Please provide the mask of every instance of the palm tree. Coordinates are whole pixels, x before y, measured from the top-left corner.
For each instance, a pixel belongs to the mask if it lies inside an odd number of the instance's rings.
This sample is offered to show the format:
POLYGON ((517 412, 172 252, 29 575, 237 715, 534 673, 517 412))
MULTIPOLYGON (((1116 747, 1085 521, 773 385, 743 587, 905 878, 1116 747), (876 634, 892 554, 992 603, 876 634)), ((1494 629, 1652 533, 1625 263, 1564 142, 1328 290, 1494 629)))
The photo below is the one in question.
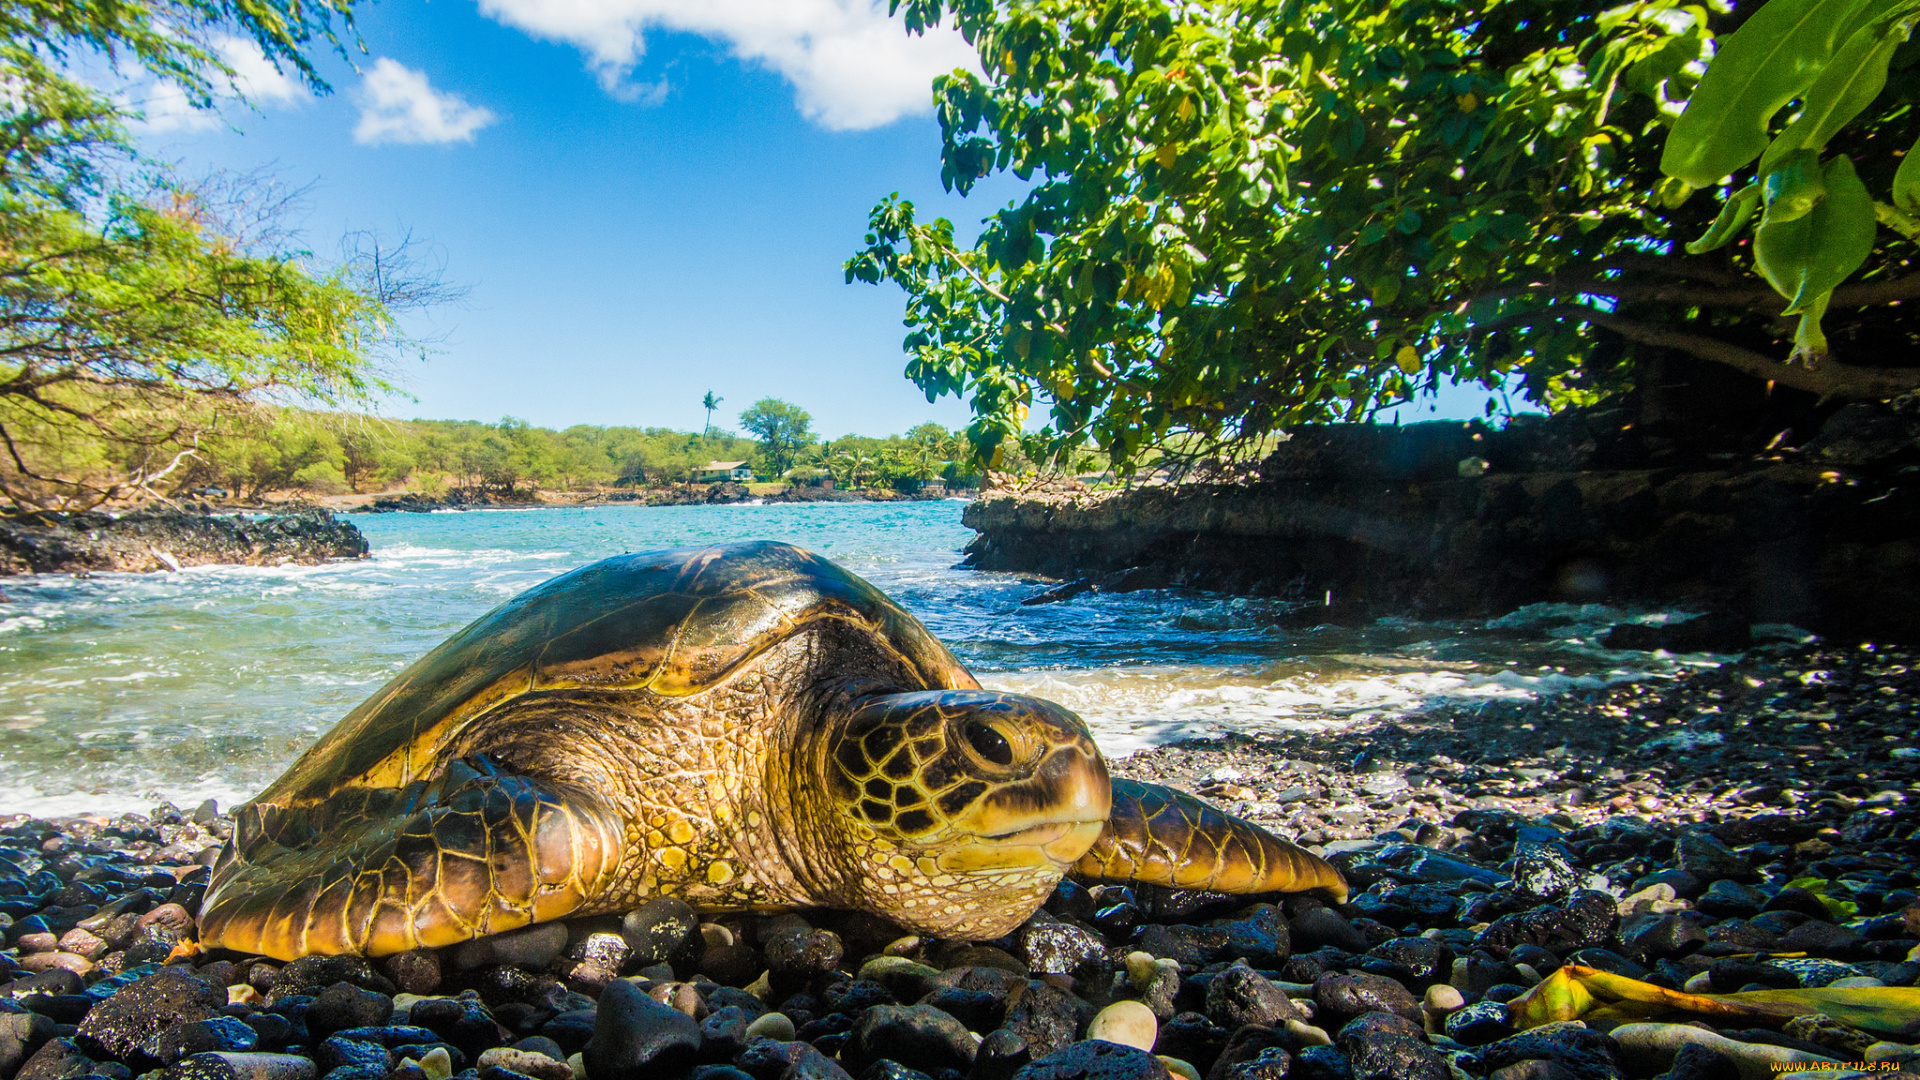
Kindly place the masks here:
POLYGON ((710 389, 703 398, 703 405, 707 415, 706 425, 703 434, 711 435, 711 415, 725 398, 716 396, 710 389))

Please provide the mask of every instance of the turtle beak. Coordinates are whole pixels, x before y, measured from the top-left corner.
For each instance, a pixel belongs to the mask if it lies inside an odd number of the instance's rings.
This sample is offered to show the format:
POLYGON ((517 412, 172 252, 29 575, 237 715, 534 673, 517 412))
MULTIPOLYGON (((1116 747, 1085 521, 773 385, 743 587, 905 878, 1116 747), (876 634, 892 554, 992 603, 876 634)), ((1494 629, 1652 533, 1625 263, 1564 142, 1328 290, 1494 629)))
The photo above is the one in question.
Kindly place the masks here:
POLYGON ((1028 781, 1008 785, 978 802, 957 824, 971 839, 940 854, 936 860, 943 870, 959 871, 1071 865, 1092 846, 1104 829, 1111 809, 1111 782, 1102 757, 1088 740, 1078 740, 1052 749, 1028 781))

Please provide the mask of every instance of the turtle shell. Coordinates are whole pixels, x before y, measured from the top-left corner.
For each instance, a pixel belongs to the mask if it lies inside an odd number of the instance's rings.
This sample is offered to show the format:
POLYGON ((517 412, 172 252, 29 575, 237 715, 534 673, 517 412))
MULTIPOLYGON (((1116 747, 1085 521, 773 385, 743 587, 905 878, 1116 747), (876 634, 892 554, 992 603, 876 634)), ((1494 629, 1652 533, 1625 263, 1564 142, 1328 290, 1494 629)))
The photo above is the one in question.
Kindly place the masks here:
POLYGON ((824 620, 840 620, 871 635, 899 656, 925 685, 900 689, 974 688, 978 685, 946 648, 912 617, 867 582, 800 548, 771 541, 640 553, 605 559, 553 579, 497 607, 436 648, 341 720, 255 802, 284 807, 311 805, 347 788, 391 789, 430 777, 446 762, 444 751, 476 717, 529 692, 556 690, 639 691, 674 697, 696 694, 717 684, 795 632, 824 620))

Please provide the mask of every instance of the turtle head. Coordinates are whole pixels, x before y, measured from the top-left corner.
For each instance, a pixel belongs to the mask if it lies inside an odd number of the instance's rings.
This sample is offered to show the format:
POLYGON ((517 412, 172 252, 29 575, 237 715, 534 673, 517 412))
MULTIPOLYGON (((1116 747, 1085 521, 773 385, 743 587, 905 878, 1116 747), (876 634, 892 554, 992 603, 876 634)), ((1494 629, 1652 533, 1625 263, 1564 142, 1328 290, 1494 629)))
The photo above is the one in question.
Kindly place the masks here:
POLYGON ((832 821, 845 841, 863 906, 918 932, 978 940, 1000 936, 1024 920, 1104 830, 1111 806, 1111 783, 1104 763, 1083 721, 1068 711, 1042 699, 977 690, 946 690, 872 696, 861 700, 826 731, 816 758, 832 821))

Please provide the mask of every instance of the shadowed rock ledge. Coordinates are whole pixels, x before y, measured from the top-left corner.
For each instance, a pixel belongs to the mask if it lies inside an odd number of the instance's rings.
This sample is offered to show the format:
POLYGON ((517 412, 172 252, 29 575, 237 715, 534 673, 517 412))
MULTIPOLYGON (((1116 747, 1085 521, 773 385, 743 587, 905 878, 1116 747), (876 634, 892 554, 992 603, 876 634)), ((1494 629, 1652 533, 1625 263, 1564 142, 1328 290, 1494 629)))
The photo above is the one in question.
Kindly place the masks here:
POLYGON ((260 519, 163 510, 142 509, 118 515, 96 512, 0 518, 0 575, 97 571, 155 571, 209 564, 274 565, 289 563, 312 565, 339 558, 364 558, 370 547, 358 529, 321 508, 260 519))
POLYGON ((1681 605, 1747 623, 1789 623, 1839 638, 1920 639, 1920 420, 1858 405, 1836 413, 1805 446, 1747 455, 1663 453, 1616 415, 1594 413, 1520 423, 1497 433, 1475 424, 1435 423, 1399 427, 1344 425, 1303 428, 1262 464, 1257 483, 1144 487, 1123 491, 989 492, 967 508, 963 521, 980 534, 968 548, 967 566, 1031 572, 1111 590, 1181 586, 1283 598, 1301 605, 1302 617, 1344 621, 1390 615, 1484 618, 1542 601, 1681 605))

